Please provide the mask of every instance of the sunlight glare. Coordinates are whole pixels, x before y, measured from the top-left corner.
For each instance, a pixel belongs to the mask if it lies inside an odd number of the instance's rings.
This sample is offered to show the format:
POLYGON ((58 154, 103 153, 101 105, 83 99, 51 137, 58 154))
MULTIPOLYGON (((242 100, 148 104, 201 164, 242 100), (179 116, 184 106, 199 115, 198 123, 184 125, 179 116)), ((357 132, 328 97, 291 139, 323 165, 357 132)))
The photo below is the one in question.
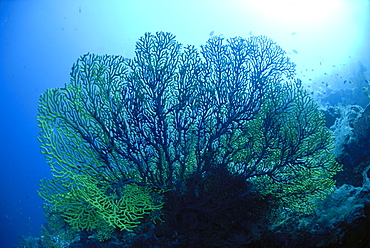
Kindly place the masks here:
POLYGON ((261 0, 257 1, 251 1, 250 3, 252 8, 258 13, 267 21, 271 21, 278 22, 283 25, 290 24, 294 24, 299 26, 306 25, 321 25, 328 22, 335 20, 337 15, 340 14, 341 10, 342 1, 336 0, 313 0, 309 1, 305 0, 261 0))

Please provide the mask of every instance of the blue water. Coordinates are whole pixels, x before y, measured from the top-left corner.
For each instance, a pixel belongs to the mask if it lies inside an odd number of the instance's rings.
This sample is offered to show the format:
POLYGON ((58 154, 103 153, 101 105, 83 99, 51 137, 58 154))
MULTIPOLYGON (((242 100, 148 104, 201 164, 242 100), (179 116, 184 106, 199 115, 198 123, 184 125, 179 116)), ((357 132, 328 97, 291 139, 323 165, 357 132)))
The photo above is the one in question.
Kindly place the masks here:
MULTIPOLYGON (((173 32, 181 43, 199 45, 204 43, 211 34, 229 36, 268 35, 283 47, 297 64, 298 72, 306 84, 315 79, 329 74, 334 77, 339 73, 348 73, 349 68, 360 61, 364 64, 369 64, 370 24, 370 5, 368 0, 348 1, 344 0, 330 1, 333 6, 318 6, 317 10, 306 9, 306 20, 298 13, 299 9, 284 13, 275 6, 268 10, 260 6, 253 6, 251 1, 166 0, 116 1, 68 0, 58 1, 35 0, 21 1, 8 1, 0 0, 0 179, 0 247, 12 247, 19 242, 19 235, 31 235, 36 236, 41 234, 41 224, 45 222, 42 209, 42 201, 37 194, 39 179, 50 176, 49 168, 39 150, 37 119, 38 98, 47 88, 62 87, 69 79, 70 68, 79 56, 88 52, 103 54, 122 54, 127 57, 133 57, 135 41, 145 32, 166 31, 173 32)), ((268 6, 267 0, 264 6, 268 6)))

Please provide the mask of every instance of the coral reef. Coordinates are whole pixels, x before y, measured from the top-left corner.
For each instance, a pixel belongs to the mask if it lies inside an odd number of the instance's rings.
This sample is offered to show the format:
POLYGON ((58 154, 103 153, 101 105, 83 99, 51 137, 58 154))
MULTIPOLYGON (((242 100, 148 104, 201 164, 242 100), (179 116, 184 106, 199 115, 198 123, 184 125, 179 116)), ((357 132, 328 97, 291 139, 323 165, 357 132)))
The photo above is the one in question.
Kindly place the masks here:
POLYGON ((295 77, 295 66, 280 47, 266 36, 253 36, 247 39, 239 37, 227 39, 213 35, 199 51, 192 46, 182 47, 171 33, 159 32, 155 34, 147 33, 137 41, 134 59, 126 59, 121 56, 88 54, 81 56, 72 68, 71 81, 61 88, 51 89, 41 95, 38 116, 41 147, 53 174, 53 178, 42 180, 39 194, 47 203, 56 223, 64 223, 63 229, 73 229, 80 238, 74 243, 98 247, 104 243, 106 247, 129 245, 137 247, 248 247, 268 239, 264 234, 289 217, 313 213, 322 199, 333 192, 335 184, 334 176, 342 168, 335 160, 333 135, 325 126, 325 120, 317 105, 295 77))

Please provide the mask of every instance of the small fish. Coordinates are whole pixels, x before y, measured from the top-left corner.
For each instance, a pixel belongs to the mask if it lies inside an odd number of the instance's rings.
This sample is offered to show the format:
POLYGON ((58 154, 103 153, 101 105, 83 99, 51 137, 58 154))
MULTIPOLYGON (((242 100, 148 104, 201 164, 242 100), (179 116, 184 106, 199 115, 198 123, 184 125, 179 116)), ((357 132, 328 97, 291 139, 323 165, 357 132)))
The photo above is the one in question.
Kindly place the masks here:
POLYGON ((343 84, 346 84, 347 80, 344 80, 343 84))
POLYGON ((292 32, 291 35, 295 35, 296 33, 297 32, 292 32))
POLYGON ((350 79, 349 84, 353 84, 353 83, 350 79))
POLYGON ((292 49, 293 53, 298 54, 297 50, 293 49, 293 51, 292 49))
POLYGON ((365 78, 365 83, 370 84, 370 81, 366 79, 365 78))
POLYGON ((325 84, 325 82, 320 82, 323 84, 325 84))
POLYGON ((211 31, 209 34, 209 36, 213 36, 214 35, 214 31, 211 31))
POLYGON ((368 91, 368 87, 364 87, 362 88, 366 93, 368 91))
POLYGON ((251 30, 249 33, 249 35, 252 35, 253 34, 251 30))
POLYGON ((337 67, 334 65, 332 65, 332 67, 337 67))
POLYGON ((326 87, 328 87, 328 83, 326 83, 326 87))
POLYGON ((81 7, 79 7, 79 13, 81 13, 81 7))

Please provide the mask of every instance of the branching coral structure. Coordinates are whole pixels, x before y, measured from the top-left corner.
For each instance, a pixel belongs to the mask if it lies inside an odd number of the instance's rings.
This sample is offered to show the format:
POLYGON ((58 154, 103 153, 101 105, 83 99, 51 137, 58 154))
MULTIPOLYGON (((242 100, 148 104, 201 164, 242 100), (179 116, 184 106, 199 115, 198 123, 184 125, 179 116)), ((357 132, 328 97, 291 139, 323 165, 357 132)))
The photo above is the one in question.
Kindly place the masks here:
POLYGON ((50 89, 40 97, 38 121, 41 129, 39 137, 42 152, 46 157, 53 173, 53 179, 43 179, 40 195, 62 212, 68 223, 79 229, 96 228, 85 224, 88 218, 96 218, 115 228, 127 230, 139 225, 140 216, 159 210, 164 201, 161 197, 163 191, 182 192, 190 175, 193 181, 202 180, 207 172, 216 170, 223 171, 240 176, 253 185, 253 189, 263 195, 272 194, 281 201, 281 208, 302 212, 313 210, 316 198, 322 198, 331 193, 335 182, 332 178, 341 167, 334 160, 332 135, 325 125, 317 105, 301 86, 300 81, 295 78, 295 67, 283 50, 265 35, 246 39, 238 37, 226 40, 221 37, 213 36, 199 50, 192 46, 182 46, 171 33, 159 32, 155 34, 147 33, 137 41, 134 59, 126 59, 122 56, 87 54, 79 58, 72 68, 71 81, 61 88, 50 89), (77 224, 71 216, 80 218, 77 224))

